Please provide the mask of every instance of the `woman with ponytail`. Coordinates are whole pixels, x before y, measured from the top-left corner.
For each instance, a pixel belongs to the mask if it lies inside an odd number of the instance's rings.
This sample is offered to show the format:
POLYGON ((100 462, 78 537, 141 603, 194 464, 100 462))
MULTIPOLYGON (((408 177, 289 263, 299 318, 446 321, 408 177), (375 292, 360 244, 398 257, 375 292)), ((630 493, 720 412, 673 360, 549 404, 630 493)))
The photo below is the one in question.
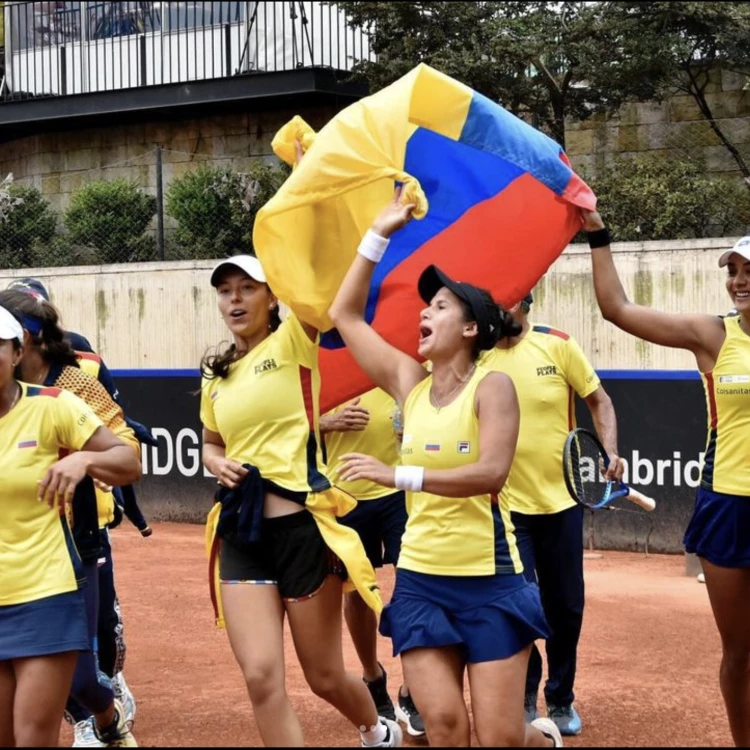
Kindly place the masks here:
POLYGON ((210 544, 210 576, 218 626, 226 626, 229 642, 244 678, 261 738, 267 747, 301 747, 304 743, 301 725, 285 690, 284 621, 287 617, 297 655, 310 688, 347 718, 359 730, 362 747, 395 747, 401 745, 402 731, 395 721, 379 720, 376 706, 364 682, 345 671, 342 644, 342 599, 344 579, 352 581, 375 609, 380 604, 374 574, 355 531, 338 524, 335 519, 354 508, 353 498, 332 488, 323 462, 318 424, 318 331, 289 314, 281 323, 277 300, 269 287, 260 261, 252 255, 237 255, 217 264, 209 281, 216 290, 219 311, 234 341, 225 351, 204 358, 200 416, 203 424, 203 463, 221 485, 208 520, 210 544), (342 512, 332 512, 340 498, 348 505, 342 512))
POLYGON ((527 727, 524 722, 524 691, 526 670, 533 641, 548 634, 537 587, 525 580, 507 505, 497 501, 512 465, 519 428, 519 406, 512 381, 505 375, 488 371, 479 361, 480 354, 522 331, 510 315, 494 302, 490 294, 470 284, 454 281, 433 265, 423 271, 417 286, 426 305, 414 327, 420 356, 433 362, 431 374, 416 360, 384 341, 363 318, 374 267, 387 249, 391 235, 410 221, 414 205, 402 203, 399 188, 390 204, 382 211, 360 244, 358 253, 329 313, 352 355, 377 386, 389 393, 403 409, 402 465, 393 469, 365 454, 344 454, 339 472, 343 480, 366 479, 407 492, 408 519, 397 568, 395 592, 381 619, 380 631, 393 641, 395 655, 401 655, 405 679, 424 720, 431 746, 470 746, 471 728, 463 691, 464 671, 468 671, 475 730, 481 746, 549 747, 562 745, 554 723, 544 718, 527 727))

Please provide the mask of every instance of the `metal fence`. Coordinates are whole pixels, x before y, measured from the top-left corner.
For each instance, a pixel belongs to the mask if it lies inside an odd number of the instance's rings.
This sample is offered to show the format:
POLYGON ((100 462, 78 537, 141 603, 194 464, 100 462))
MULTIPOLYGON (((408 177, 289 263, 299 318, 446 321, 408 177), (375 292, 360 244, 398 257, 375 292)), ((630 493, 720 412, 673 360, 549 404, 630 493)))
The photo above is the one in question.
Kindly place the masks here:
MULTIPOLYGON (((0 188, 0 268, 77 265, 168 259, 214 258, 251 249, 253 220, 258 209, 282 183, 288 172, 255 136, 218 136, 199 139, 204 149, 187 148, 188 141, 163 137, 154 130, 154 138, 165 145, 118 146, 97 152, 96 166, 72 153, 46 155, 68 169, 50 174, 50 168, 33 173, 43 157, 20 158, 12 181, 0 188), (128 158, 109 161, 110 156, 124 153, 128 158)), ((568 149, 575 168, 589 181, 599 198, 601 211, 618 241, 739 236, 750 233, 750 185, 744 177, 734 152, 721 143, 711 128, 700 122, 651 124, 646 137, 642 127, 609 122, 574 125, 568 133, 568 149), (640 127, 641 143, 632 140, 640 127)), ((736 152, 750 161, 750 118, 733 117, 719 121, 736 152)), ((0 162, 0 180, 13 168, 13 159, 0 162)), ((217 132, 223 125, 213 121, 210 126, 217 132)), ((59 141, 59 152, 66 152, 65 141, 59 141)), ((227 129, 233 132, 234 122, 226 122, 227 129)))
POLYGON ((346 15, 330 2, 231 2, 13 2, 2 7, 5 39, 4 66, 1 62, 0 101, 80 94, 321 66, 349 71, 357 61, 372 58, 367 33, 348 27, 346 15))
POLYGON ((0 268, 76 266, 167 260, 205 259, 252 251, 252 231, 256 213, 285 180, 290 170, 273 156, 246 160, 243 171, 188 152, 155 146, 132 158, 61 176, 58 189, 71 191, 44 196, 35 178, 8 175, 0 184, 0 268))

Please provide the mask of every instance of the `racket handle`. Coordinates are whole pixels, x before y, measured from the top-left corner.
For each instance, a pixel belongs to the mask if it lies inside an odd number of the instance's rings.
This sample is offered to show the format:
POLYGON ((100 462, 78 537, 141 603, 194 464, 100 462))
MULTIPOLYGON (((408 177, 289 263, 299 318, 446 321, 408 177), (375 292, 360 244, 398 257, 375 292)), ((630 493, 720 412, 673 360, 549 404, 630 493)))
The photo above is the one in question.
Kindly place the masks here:
POLYGON ((656 505, 655 501, 651 498, 629 487, 629 492, 627 496, 627 499, 638 505, 646 511, 651 512, 655 509, 656 505))

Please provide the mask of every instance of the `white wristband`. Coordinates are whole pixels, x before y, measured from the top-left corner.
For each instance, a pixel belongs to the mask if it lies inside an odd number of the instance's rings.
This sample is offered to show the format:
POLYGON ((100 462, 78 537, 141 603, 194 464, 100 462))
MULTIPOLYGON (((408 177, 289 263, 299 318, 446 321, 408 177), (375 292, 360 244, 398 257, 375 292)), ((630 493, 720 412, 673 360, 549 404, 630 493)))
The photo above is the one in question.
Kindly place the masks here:
POLYGON ((397 466, 395 470, 395 483, 396 489, 414 492, 419 492, 422 490, 424 475, 424 467, 416 466, 397 466))
POLYGON ((382 258, 389 244, 389 239, 383 237, 371 230, 368 230, 362 239, 358 248, 358 253, 374 263, 378 263, 382 258))

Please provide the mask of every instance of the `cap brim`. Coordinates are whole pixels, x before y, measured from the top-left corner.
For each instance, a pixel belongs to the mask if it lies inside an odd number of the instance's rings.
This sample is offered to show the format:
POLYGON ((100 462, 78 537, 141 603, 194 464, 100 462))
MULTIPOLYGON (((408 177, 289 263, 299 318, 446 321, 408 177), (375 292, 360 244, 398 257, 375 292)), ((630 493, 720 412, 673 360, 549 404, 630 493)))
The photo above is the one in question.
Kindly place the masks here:
POLYGON ((258 258, 247 255, 243 255, 227 259, 216 265, 212 271, 210 282, 212 286, 216 286, 223 273, 229 269, 236 270, 240 270, 253 279, 261 283, 267 283, 265 273, 258 258))
POLYGON ((451 279, 435 265, 430 265, 421 274, 418 281, 418 292, 425 303, 429 304, 440 289, 445 287, 462 299, 466 299, 466 295, 462 290, 460 285, 451 279))
POLYGON ((730 260, 731 256, 735 254, 739 255, 745 259, 745 260, 750 261, 750 247, 746 248, 738 249, 732 249, 724 253, 719 259, 718 264, 720 268, 727 266, 730 260))
POLYGON ((18 340, 22 342, 24 338, 24 334, 22 326, 10 312, 4 308, 0 308, 0 340, 18 340))

